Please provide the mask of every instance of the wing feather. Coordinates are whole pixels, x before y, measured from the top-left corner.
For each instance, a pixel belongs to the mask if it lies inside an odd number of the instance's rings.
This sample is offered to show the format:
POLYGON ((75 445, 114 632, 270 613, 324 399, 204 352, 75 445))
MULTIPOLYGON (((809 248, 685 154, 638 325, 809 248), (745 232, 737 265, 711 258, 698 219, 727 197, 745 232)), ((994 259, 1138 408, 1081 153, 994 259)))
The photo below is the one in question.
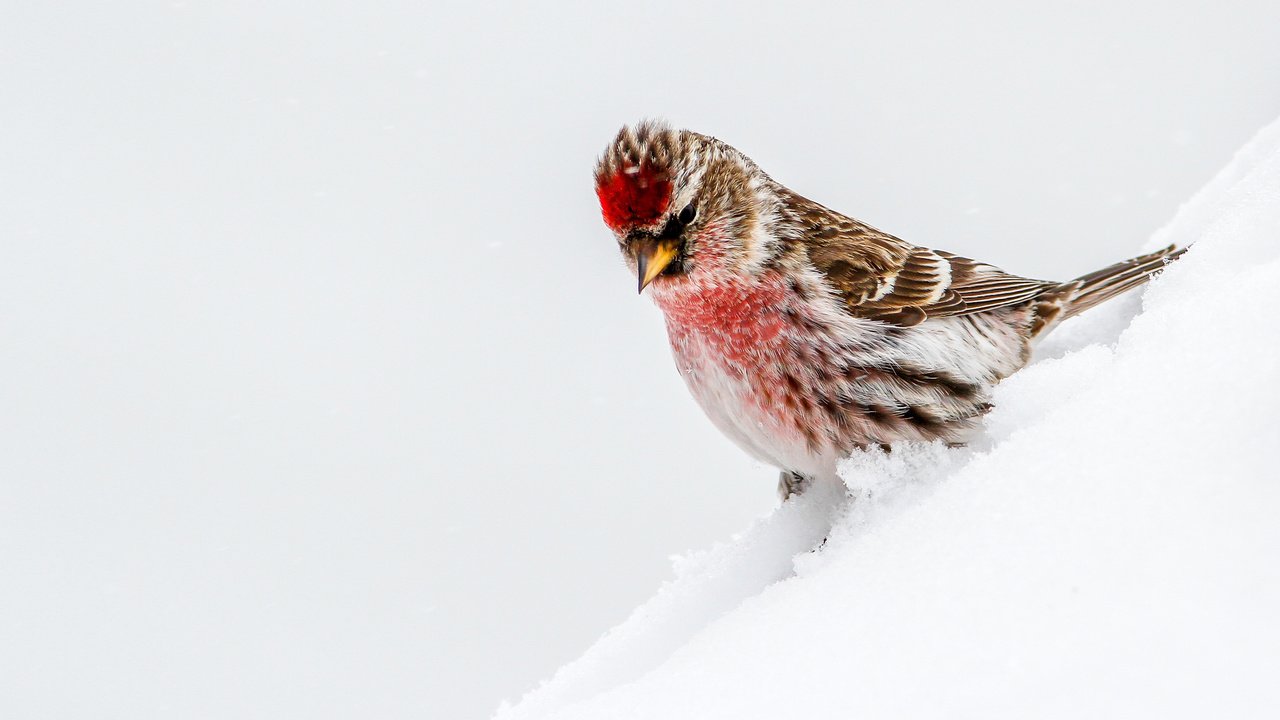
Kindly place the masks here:
POLYGON ((1014 276, 993 266, 950 253, 918 247, 798 196, 789 198, 800 226, 800 241, 812 265, 825 275, 852 315, 908 327, 930 318, 967 315, 1025 303, 1062 284, 1014 276))

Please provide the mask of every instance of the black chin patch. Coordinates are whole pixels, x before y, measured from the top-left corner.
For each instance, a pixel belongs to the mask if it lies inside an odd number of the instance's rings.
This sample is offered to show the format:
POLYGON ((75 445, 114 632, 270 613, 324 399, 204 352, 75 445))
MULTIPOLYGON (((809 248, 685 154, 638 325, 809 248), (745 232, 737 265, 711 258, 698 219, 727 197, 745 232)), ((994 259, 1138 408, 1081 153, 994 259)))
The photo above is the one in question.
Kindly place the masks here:
POLYGON ((671 216, 657 236, 659 240, 674 240, 681 239, 684 227, 675 216, 671 216))
POLYGON ((662 240, 678 240, 678 253, 675 259, 662 271, 661 275, 670 276, 684 274, 687 270, 686 242, 683 237, 684 225, 673 215, 668 220, 657 237, 662 240))

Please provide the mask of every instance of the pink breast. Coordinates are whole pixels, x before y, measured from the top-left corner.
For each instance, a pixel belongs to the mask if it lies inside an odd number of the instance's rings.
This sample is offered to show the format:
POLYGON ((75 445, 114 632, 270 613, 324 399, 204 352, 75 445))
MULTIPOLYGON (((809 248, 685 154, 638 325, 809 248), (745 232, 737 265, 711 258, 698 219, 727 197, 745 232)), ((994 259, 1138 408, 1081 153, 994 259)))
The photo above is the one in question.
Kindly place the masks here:
POLYGON ((655 301, 664 312, 673 345, 696 340, 720 357, 727 366, 759 363, 768 349, 775 345, 787 325, 782 310, 787 300, 785 287, 779 282, 718 285, 700 288, 688 282, 684 287, 664 287, 655 293, 655 301))
POLYGON ((744 436, 749 450, 768 463, 781 464, 780 452, 792 457, 815 444, 813 407, 796 378, 814 360, 812 344, 803 337, 795 323, 804 307, 780 279, 766 278, 764 282, 706 287, 664 287, 654 298, 665 314, 673 350, 693 394, 707 412, 727 434, 744 436), (724 418, 729 418, 729 428, 724 427, 724 418))

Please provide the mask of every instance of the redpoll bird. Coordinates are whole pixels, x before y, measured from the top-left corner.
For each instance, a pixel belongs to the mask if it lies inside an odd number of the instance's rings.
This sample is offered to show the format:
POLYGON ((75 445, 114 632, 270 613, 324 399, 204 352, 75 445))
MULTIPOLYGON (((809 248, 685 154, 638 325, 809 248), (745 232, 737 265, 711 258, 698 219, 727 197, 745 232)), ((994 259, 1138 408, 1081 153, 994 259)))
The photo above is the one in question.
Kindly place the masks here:
POLYGON ((908 441, 966 442, 989 407, 993 385, 1028 363, 1033 345, 1059 322, 1142 284, 1183 251, 1170 247, 1064 282, 1027 279, 948 252, 915 246, 803 197, 770 178, 742 153, 715 138, 648 122, 622 129, 595 166, 595 183, 605 222, 616 236, 625 259, 664 314, 676 365, 696 400, 719 429, 754 457, 780 469, 783 497, 802 490, 811 480, 836 478, 836 463, 856 449, 908 441))

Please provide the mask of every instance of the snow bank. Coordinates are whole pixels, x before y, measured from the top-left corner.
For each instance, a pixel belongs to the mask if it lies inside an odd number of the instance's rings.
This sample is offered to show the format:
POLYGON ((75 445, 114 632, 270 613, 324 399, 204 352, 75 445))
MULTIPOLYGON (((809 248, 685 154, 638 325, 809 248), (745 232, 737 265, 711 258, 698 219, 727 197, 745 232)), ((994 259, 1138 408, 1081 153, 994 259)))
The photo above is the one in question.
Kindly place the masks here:
POLYGON ((732 541, 675 562, 675 578, 582 656, 497 718, 1061 717, 1142 716, 1274 717, 1280 710, 1280 545, 1277 407, 1280 396, 1280 158, 1280 121, 1265 130, 1147 245, 1196 244, 1141 297, 1136 294, 1066 324, 1041 350, 1041 360, 1002 384, 983 442, 968 451, 929 446, 855 457, 843 469, 849 496, 814 496, 777 510, 732 541), (830 539, 819 551, 809 551, 824 534, 830 539))

